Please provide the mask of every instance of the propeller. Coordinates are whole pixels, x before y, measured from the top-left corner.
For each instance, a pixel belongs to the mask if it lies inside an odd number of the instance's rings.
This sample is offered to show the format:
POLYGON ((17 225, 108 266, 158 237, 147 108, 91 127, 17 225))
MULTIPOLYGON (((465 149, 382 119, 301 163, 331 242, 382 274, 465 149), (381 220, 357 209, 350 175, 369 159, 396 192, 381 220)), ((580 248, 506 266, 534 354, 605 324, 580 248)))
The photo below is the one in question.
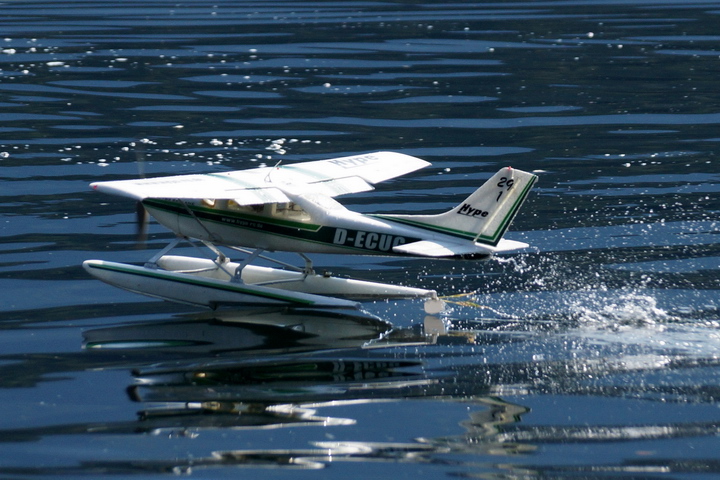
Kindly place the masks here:
MULTIPOLYGON (((136 205, 136 249, 144 249, 147 239, 147 231, 149 216, 144 206, 141 201, 138 201, 136 205)), ((138 170, 138 174, 139 178, 145 178, 145 165, 146 143, 148 142, 144 139, 133 143, 135 150, 136 162, 138 170)))
POLYGON ((147 236, 148 214, 146 210, 141 201, 138 201, 136 205, 136 249, 144 249, 147 240, 147 236))

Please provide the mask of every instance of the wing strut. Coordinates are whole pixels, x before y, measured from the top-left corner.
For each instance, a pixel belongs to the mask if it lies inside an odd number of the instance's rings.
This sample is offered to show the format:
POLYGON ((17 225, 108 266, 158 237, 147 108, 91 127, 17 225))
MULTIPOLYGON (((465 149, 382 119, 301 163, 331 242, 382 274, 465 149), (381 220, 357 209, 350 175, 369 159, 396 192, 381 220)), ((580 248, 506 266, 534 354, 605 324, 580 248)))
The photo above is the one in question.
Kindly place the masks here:
POLYGON ((208 237, 214 241, 219 241, 220 239, 214 234, 208 230, 206 226, 202 223, 189 206, 187 202, 183 200, 180 200, 183 205, 185 209, 193 219, 195 219, 202 229, 207 233, 208 237))

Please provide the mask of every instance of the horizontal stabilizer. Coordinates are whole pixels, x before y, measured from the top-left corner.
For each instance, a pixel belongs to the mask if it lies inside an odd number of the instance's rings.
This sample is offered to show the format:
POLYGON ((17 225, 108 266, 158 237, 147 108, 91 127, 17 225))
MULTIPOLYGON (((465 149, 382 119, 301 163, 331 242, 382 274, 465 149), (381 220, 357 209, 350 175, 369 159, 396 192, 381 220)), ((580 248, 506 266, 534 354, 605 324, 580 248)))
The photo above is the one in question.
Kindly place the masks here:
POLYGON ((528 248, 529 244, 523 242, 505 239, 506 238, 502 238, 494 248, 494 252, 497 253, 508 252, 528 248))
POLYGON ((393 248, 394 252, 407 254, 415 256, 443 258, 449 258, 461 256, 489 256, 496 253, 507 252, 522 249, 528 247, 528 244, 521 242, 504 239, 502 239, 496 247, 474 243, 460 243, 424 240, 397 246, 393 248))
POLYGON ((424 240, 397 246, 393 248, 394 252, 407 254, 415 256, 434 257, 438 258, 472 254, 482 254, 489 255, 493 252, 483 248, 476 248, 473 244, 468 242, 466 245, 453 243, 448 243, 424 240))

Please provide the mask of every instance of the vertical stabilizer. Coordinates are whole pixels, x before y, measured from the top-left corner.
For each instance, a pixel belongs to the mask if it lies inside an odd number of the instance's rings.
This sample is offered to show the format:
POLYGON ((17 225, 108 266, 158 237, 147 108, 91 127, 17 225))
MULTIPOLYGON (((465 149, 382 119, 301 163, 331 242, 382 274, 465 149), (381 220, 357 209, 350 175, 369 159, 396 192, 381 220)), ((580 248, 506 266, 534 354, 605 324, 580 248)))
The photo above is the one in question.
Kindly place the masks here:
POLYGON ((499 243, 538 177, 527 172, 507 167, 500 170, 465 200, 450 211, 436 215, 394 215, 385 217, 404 223, 467 239, 478 243, 495 246, 499 243))

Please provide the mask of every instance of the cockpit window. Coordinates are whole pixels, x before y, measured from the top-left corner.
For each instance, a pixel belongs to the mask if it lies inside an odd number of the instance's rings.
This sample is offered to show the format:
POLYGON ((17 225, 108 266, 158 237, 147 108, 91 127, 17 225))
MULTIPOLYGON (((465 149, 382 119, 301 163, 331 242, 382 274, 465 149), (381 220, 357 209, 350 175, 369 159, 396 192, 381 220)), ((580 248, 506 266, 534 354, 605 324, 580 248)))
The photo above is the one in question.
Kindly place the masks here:
POLYGON ((255 215, 304 222, 309 221, 311 217, 301 206, 293 202, 241 205, 233 200, 213 200, 205 199, 201 201, 203 205, 210 208, 223 209, 255 215))

